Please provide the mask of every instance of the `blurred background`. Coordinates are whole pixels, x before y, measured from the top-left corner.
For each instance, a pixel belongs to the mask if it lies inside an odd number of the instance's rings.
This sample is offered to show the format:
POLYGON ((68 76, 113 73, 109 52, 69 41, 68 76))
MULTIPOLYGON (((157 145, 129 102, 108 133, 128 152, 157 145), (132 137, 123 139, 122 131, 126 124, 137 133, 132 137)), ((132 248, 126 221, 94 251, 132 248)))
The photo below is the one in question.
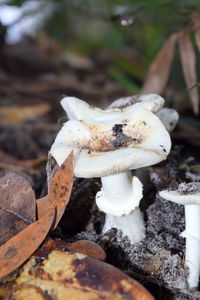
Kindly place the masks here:
POLYGON ((98 107, 104 108, 112 101, 120 97, 136 94, 154 92, 163 96, 166 100, 166 106, 177 109, 181 117, 178 127, 173 134, 173 138, 178 142, 187 143, 194 146, 199 146, 200 142, 199 130, 200 126, 198 111, 199 101, 199 92, 198 87, 200 58, 199 54, 200 46, 200 4, 199 0, 100 0, 0 0, 0 101, 1 105, 0 116, 0 141, 2 152, 2 162, 8 154, 17 159, 29 159, 45 157, 63 121, 66 117, 59 104, 60 99, 65 95, 78 97, 98 107))

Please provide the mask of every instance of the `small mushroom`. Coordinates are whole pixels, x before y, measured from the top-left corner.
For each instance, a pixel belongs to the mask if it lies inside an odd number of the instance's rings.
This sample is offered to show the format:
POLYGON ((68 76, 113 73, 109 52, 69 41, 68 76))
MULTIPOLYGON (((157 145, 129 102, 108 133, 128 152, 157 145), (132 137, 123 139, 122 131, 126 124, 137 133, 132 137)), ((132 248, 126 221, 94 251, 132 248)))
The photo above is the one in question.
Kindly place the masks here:
POLYGON ((153 114, 150 110, 145 109, 140 106, 132 105, 122 110, 116 109, 105 111, 90 107, 82 101, 78 106, 77 99, 65 98, 62 102, 69 117, 74 118, 66 122, 58 134, 51 148, 50 153, 60 166, 72 149, 73 150, 75 159, 75 166, 74 168, 75 176, 87 178, 98 177, 102 177, 102 189, 97 195, 96 199, 98 207, 107 214, 106 219, 105 228, 117 227, 122 230, 124 234, 128 235, 132 243, 137 242, 144 238, 145 234, 145 228, 143 219, 139 207, 139 203, 142 197, 142 185, 136 177, 132 178, 130 174, 130 170, 149 166, 157 163, 165 159, 169 153, 171 146, 170 136, 158 117, 153 114))
POLYGON ((175 109, 169 108, 161 108, 156 114, 160 119, 165 126, 168 131, 171 132, 173 131, 176 126, 177 123, 179 119, 179 115, 177 111, 175 109))
POLYGON ((189 268, 188 282, 189 288, 197 288, 199 280, 200 272, 200 183, 194 182, 189 183, 183 183, 179 185, 177 190, 164 190, 158 193, 160 196, 165 199, 185 206, 185 231, 181 233, 182 237, 186 238, 186 242, 185 265, 189 268))

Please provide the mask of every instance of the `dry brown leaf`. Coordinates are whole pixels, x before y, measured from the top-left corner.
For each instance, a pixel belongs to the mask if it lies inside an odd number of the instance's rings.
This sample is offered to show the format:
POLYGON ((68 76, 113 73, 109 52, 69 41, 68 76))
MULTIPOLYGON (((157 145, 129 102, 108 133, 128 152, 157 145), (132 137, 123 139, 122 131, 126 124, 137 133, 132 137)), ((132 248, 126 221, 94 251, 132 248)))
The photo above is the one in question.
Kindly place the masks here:
POLYGON ((42 103, 38 105, 14 106, 2 106, 0 109, 1 122, 21 122, 38 117, 47 113, 51 110, 51 106, 50 105, 45 103, 42 103))
POLYGON ((77 252, 85 255, 90 256, 103 261, 106 259, 106 254, 104 250, 94 242, 87 240, 80 240, 75 242, 69 243, 67 243, 62 240, 55 240, 49 239, 43 246, 34 253, 32 257, 37 258, 44 259, 46 255, 52 251, 53 250, 69 250, 72 252, 77 252))
POLYGON ((53 207, 56 208, 56 219, 54 228, 55 227, 56 227, 62 216, 69 201, 69 198, 71 193, 73 182, 73 153, 72 151, 65 161, 61 166, 56 172, 51 180, 50 187, 50 189, 48 195, 42 198, 37 200, 37 208, 38 218, 40 218, 48 209, 53 207))
MULTIPOLYGON (((197 83, 196 66, 195 67, 196 62, 196 59, 194 49, 188 32, 181 32, 179 36, 179 48, 182 66, 184 76, 186 84, 188 90, 195 84, 197 83)), ((189 91, 189 96, 192 104, 193 110, 195 114, 198 114, 199 110, 198 99, 198 92, 196 88, 193 88, 193 89, 189 91)))
POLYGON ((36 214, 36 201, 34 192, 29 182, 22 176, 16 173, 7 173, 5 176, 0 178, 0 240, 0 245, 1 245, 26 227, 35 220, 36 214))
POLYGON ((46 156, 42 156, 34 159, 22 160, 20 161, 21 163, 29 168, 34 168, 36 167, 41 163, 45 161, 46 161, 47 157, 46 156))
POLYGON ((37 169, 33 169, 36 167, 42 162, 46 160, 46 157, 40 157, 35 159, 25 160, 19 160, 6 153, 2 151, 0 151, 0 168, 4 168, 3 169, 15 172, 21 172, 23 171, 32 175, 38 174, 41 171, 37 169))
POLYGON ((105 261, 106 257, 106 253, 105 252, 100 246, 93 242, 88 240, 81 240, 71 243, 67 243, 67 247, 72 251, 87 255, 88 256, 90 256, 100 260, 105 261))
POLYGON ((168 39, 163 46, 150 66, 149 69, 144 85, 142 89, 142 93, 151 93, 151 92, 155 93, 162 94, 167 83, 171 67, 172 61, 174 56, 176 43, 177 42, 178 34, 174 33, 168 39))
POLYGON ((51 227, 54 220, 55 211, 53 208, 37 221, 28 226, 22 231, 16 235, 0 247, 0 278, 4 277, 13 271, 18 267, 25 262, 38 247, 45 238, 51 227))
POLYGON ((102 299, 111 300, 123 300, 127 299, 138 300, 152 300, 154 299, 144 287, 136 281, 120 271, 116 268, 110 265, 90 257, 77 253, 66 253, 62 251, 53 250, 48 256, 48 258, 37 263, 33 258, 28 261, 20 275, 16 280, 19 293, 13 293, 14 299, 19 300, 24 287, 27 290, 23 294, 25 298, 29 299, 27 296, 29 291, 33 297, 35 291, 28 288, 30 284, 32 289, 35 285, 43 291, 45 291, 50 298, 56 296, 56 300, 64 300, 66 299, 75 300, 79 299, 84 300, 98 300, 102 299))

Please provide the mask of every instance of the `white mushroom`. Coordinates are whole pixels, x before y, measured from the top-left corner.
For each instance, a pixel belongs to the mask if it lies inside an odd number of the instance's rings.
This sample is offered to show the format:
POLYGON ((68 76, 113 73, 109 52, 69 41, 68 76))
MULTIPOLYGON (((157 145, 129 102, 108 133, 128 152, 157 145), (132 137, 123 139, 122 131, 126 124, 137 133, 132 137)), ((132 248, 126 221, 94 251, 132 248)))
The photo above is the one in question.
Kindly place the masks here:
POLYGON ((188 284, 190 288, 197 288, 199 280, 200 272, 200 183, 193 182, 188 184, 184 183, 179 185, 177 190, 173 191, 166 190, 159 192, 160 196, 165 199, 185 206, 185 231, 180 235, 186 238, 186 242, 185 265, 189 268, 188 284))
POLYGON ((168 131, 171 132, 173 131, 176 126, 177 123, 179 119, 179 115, 177 111, 175 109, 169 108, 161 108, 156 114, 160 119, 165 126, 168 131))
POLYGON ((179 114, 178 113, 175 109, 169 108, 162 108, 164 104, 164 100, 161 96, 152 93, 152 94, 137 95, 120 98, 112 102, 108 107, 108 109, 124 109, 133 104, 150 110, 155 113, 160 119, 165 126, 168 131, 171 132, 173 131, 177 123, 179 118, 179 114))
POLYGON ((128 236, 132 243, 141 241, 145 236, 145 226, 142 214, 139 208, 140 200, 142 199, 143 193, 142 194, 143 189, 141 181, 136 177, 132 177, 131 173, 127 172, 116 174, 104 177, 101 178, 103 189, 97 193, 96 198, 96 203, 100 210, 104 211, 106 214, 106 218, 105 223, 103 229, 103 233, 114 227, 121 229, 124 235, 128 236))
POLYGON ((130 106, 123 110, 116 109, 105 111, 90 107, 82 101, 79 104, 77 99, 65 98, 62 102, 69 117, 74 119, 66 122, 58 134, 50 151, 50 155, 52 155, 60 166, 70 152, 74 149, 75 159, 75 176, 88 178, 91 177, 102 177, 102 189, 97 195, 96 201, 99 208, 107 214, 105 227, 108 228, 109 224, 122 230, 130 238, 131 242, 139 241, 144 237, 145 231, 144 222, 138 206, 142 196, 142 185, 139 180, 135 177, 130 176, 129 170, 136 169, 152 165, 166 159, 171 147, 171 142, 169 134, 157 116, 150 111, 139 106, 130 106))
POLYGON ((160 110, 164 105, 165 100, 160 96, 156 94, 151 93, 151 94, 136 95, 125 97, 120 98, 115 100, 109 105, 107 109, 117 109, 115 108, 121 109, 123 110, 129 106, 134 105, 132 104, 139 106, 137 107, 142 107, 152 111, 154 113, 160 110))
POLYGON ((100 109, 96 107, 91 106, 87 103, 75 97, 66 97, 61 100, 61 104, 63 108, 67 114, 69 119, 83 120, 83 121, 91 119, 101 120, 101 117, 110 119, 112 118, 116 118, 121 115, 121 111, 131 110, 137 108, 144 108, 149 110, 155 113, 163 107, 164 103, 164 99, 160 96, 156 94, 145 94, 147 95, 135 96, 131 96, 123 98, 118 99, 111 103, 111 105, 105 110, 100 109))

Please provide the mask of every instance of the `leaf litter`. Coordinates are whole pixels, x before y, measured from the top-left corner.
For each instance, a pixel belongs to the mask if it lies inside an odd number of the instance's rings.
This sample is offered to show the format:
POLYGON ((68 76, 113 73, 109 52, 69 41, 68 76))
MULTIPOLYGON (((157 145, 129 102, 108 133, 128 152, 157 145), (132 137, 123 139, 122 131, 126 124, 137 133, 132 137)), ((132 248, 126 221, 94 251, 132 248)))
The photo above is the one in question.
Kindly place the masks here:
POLYGON ((38 205, 38 219, 36 222, 36 201, 34 193, 28 181, 21 176, 15 173, 9 173, 0 179, 1 202, 2 212, 0 222, 2 222, 1 227, 1 236, 2 238, 0 250, 0 263, 1 267, 0 274, 1 278, 13 271, 28 259, 31 255, 39 246, 46 237, 50 229, 56 227, 64 211, 69 200, 73 182, 73 154, 71 153, 61 167, 55 172, 50 185, 50 193, 45 197, 46 201, 42 202, 38 205), (8 214, 12 215, 8 220, 8 214), (15 225, 13 231, 13 223, 15 225), (57 191, 54 190, 56 187, 57 191))

